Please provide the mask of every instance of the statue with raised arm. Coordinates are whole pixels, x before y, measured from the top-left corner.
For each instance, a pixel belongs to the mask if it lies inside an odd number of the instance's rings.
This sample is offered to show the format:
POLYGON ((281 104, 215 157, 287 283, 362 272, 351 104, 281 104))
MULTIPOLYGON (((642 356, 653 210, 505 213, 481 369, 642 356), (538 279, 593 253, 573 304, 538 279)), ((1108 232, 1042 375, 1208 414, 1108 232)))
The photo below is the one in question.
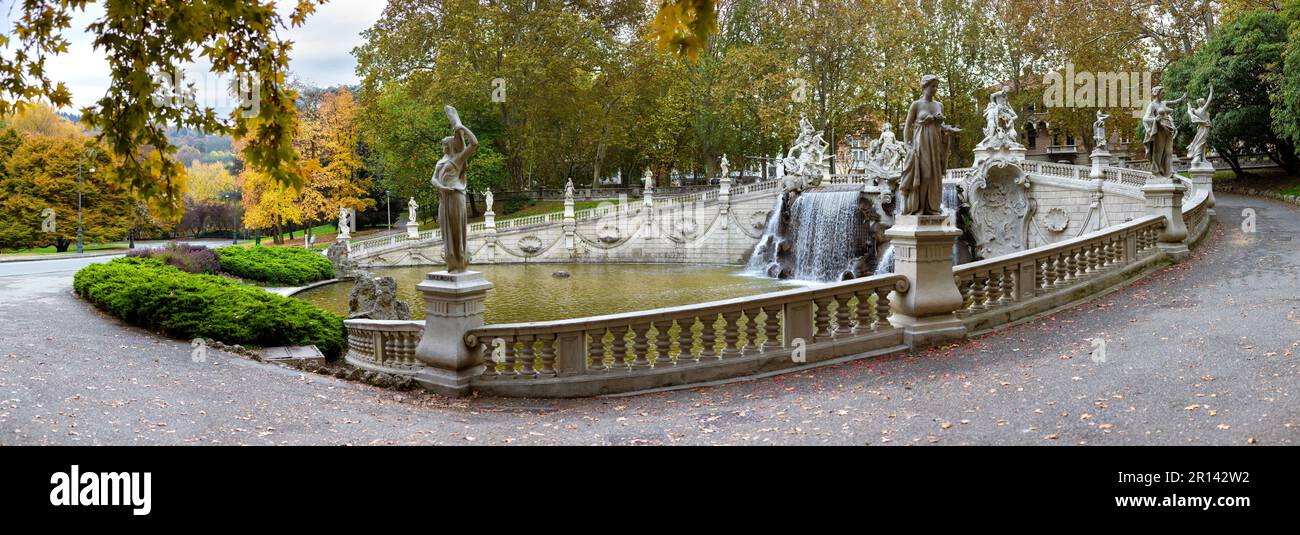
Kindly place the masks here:
POLYGON ((1004 86, 990 95, 989 101, 983 113, 986 123, 983 131, 985 138, 980 142, 979 147, 986 148, 995 148, 1004 146, 1019 147, 1018 136, 1013 125, 1019 116, 1008 102, 1009 87, 1004 86))
POLYGON ((1173 176, 1174 152, 1174 142, 1177 132, 1172 116, 1172 106, 1184 100, 1186 95, 1177 99, 1169 101, 1163 101, 1164 90, 1163 86, 1157 86, 1152 89, 1152 98, 1145 111, 1142 120, 1145 132, 1144 142, 1151 162, 1151 173, 1155 176, 1169 178, 1173 176))
POLYGON ((943 105, 934 99, 940 79, 934 75, 924 75, 921 81, 921 97, 910 105, 903 133, 903 143, 908 149, 899 184, 899 192, 903 199, 901 215, 942 215, 942 181, 946 170, 948 150, 947 134, 961 132, 959 128, 944 123, 943 105))
POLYGON ((1197 99, 1197 108, 1188 107, 1189 121, 1196 126, 1196 132, 1193 139, 1189 144, 1188 151, 1188 156, 1193 166, 1205 163, 1205 151, 1211 129, 1211 122, 1208 108, 1213 97, 1213 87, 1210 87, 1207 97, 1197 99))
POLYGON ((417 222, 417 214, 418 204, 413 196, 411 197, 408 203, 408 222, 417 222))
POLYGON ((1099 109, 1096 113, 1096 119, 1093 124, 1094 134, 1094 148, 1097 150, 1108 150, 1108 141, 1105 129, 1105 121, 1111 117, 1099 109))
POLYGON ((439 192, 438 221, 444 245, 445 260, 448 273, 462 273, 467 271, 468 265, 467 234, 468 228, 466 186, 466 171, 468 162, 478 148, 478 141, 475 135, 463 125, 455 108, 447 104, 444 110, 452 125, 453 133, 442 140, 443 155, 436 164, 432 182, 439 192))

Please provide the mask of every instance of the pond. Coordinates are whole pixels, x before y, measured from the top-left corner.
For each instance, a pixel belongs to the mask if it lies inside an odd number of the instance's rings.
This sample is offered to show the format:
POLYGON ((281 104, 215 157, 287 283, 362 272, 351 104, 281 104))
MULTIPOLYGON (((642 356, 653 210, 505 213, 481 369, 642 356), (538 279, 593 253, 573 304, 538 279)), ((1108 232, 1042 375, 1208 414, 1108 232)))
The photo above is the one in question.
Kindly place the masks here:
MULTIPOLYGON (((516 264, 512 265, 474 265, 495 287, 487 293, 485 323, 505 323, 556 320, 684 305, 776 291, 810 284, 806 282, 782 280, 747 274, 742 267, 657 264, 516 264), (556 271, 567 271, 571 275, 566 278, 552 277, 556 271)), ((400 297, 412 310, 413 319, 423 319, 423 304, 415 287, 427 273, 442 268, 431 266, 374 269, 375 275, 395 277, 400 297)), ((299 293, 295 297, 342 315, 348 313, 348 296, 353 284, 344 281, 299 293)))

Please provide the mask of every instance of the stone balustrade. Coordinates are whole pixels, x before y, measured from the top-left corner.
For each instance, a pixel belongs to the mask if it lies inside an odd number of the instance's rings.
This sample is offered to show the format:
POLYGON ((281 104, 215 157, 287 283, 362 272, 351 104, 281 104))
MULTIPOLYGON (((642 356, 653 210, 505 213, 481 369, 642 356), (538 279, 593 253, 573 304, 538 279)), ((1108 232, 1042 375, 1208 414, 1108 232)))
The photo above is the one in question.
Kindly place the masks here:
POLYGON ((1165 220, 1162 216, 1150 215, 1100 231, 1020 252, 956 266, 952 271, 964 303, 957 313, 971 331, 990 328, 1036 314, 1070 302, 1078 297, 1124 281, 1123 277, 1102 278, 1109 274, 1130 274, 1131 270, 1145 267, 1147 261, 1160 255, 1156 243, 1165 220), (1101 283, 1082 292, 1078 291, 1088 283, 1101 283))
MULTIPOLYGON (((485 362, 471 362, 469 387, 485 395, 555 397, 602 395, 763 375, 801 367, 879 355, 926 344, 908 335, 918 324, 908 322, 907 299, 917 300, 928 291, 903 272, 694 305, 554 321, 477 326, 464 330, 465 345, 485 362)), ((1106 228, 1026 250, 953 267, 955 315, 963 336, 993 329, 1095 296, 1180 257, 1169 252, 1168 205, 1153 205, 1152 212, 1106 228)), ((418 376, 425 365, 414 356, 426 326, 422 321, 348 320, 348 362, 366 369, 418 376)), ((1183 245, 1192 245, 1206 235, 1213 220, 1212 195, 1207 186, 1180 177, 1177 183, 1189 185, 1176 224, 1187 226, 1183 245)), ((1088 167, 1026 161, 1033 172, 1050 177, 1091 181, 1088 167)), ((1131 188, 1147 181, 1149 173, 1108 166, 1100 180, 1131 188)), ((773 180, 735 188, 753 194, 780 187, 773 180)), ((970 170, 951 170, 946 180, 963 178, 970 170)), ((601 210, 639 210, 636 205, 602 207, 601 210)))
POLYGON ((745 376, 889 348, 898 349, 902 332, 890 324, 890 292, 907 290, 907 279, 899 275, 881 275, 856 280, 699 304, 602 316, 544 322, 489 325, 468 331, 467 343, 478 344, 489 357, 485 371, 471 385, 484 394, 527 396, 576 396, 606 394, 745 376))
POLYGON ((415 351, 424 330, 424 321, 382 320, 358 320, 344 321, 348 342, 345 360, 352 365, 371 370, 404 375, 412 375, 424 366, 415 356, 415 351))

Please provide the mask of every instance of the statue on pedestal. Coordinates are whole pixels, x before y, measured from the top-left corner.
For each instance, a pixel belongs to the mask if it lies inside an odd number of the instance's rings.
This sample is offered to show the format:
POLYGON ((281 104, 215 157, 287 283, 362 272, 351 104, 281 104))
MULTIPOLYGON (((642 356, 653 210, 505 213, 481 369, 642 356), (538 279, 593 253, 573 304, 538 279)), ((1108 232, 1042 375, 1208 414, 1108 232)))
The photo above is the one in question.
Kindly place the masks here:
POLYGON ((943 105, 934 99, 940 79, 934 75, 925 75, 921 81, 921 97, 910 105, 904 131, 904 143, 908 148, 908 153, 902 172, 899 187, 903 202, 901 215, 942 215, 942 181, 946 171, 947 159, 947 134, 961 132, 959 128, 944 123, 943 105))
POLYGON ((885 123, 878 139, 872 141, 869 145, 865 172, 868 177, 890 181, 897 179, 900 175, 907 152, 906 146, 897 140, 890 123, 885 123))
POLYGON ((1105 129, 1105 121, 1111 117, 1099 109, 1096 113, 1096 119, 1093 124, 1094 134, 1094 150, 1105 151, 1108 149, 1108 140, 1105 129))
POLYGON ((566 183, 565 188, 565 201, 572 201, 574 196, 575 191, 573 183, 571 178, 569 178, 566 183))
POLYGON ((413 196, 411 197, 408 203, 408 223, 417 223, 417 214, 418 204, 413 196))
POLYGON ((475 135, 463 125, 454 107, 447 105, 444 110, 452 125, 453 133, 442 141, 443 156, 438 160, 431 182, 439 191, 438 221, 444 245, 444 255, 448 273, 462 273, 468 271, 467 226, 466 168, 469 160, 477 150, 478 141, 475 135))
POLYGON ((720 175, 722 180, 727 180, 729 175, 729 169, 728 160, 726 154, 723 154, 721 159, 720 166, 720 175))
POLYGON ((1154 176, 1168 178, 1173 177, 1174 151, 1174 142, 1177 132, 1172 116, 1172 110, 1171 106, 1184 100, 1186 95, 1177 99, 1169 101, 1163 101, 1164 90, 1163 86, 1157 86, 1152 89, 1152 99, 1146 109, 1142 119, 1145 132, 1144 142, 1151 164, 1151 172, 1154 176))
POLYGON ((493 194, 490 189, 487 189, 484 194, 485 200, 485 213, 492 213, 494 201, 493 194))
POLYGON ((1009 88, 1004 86, 991 95, 987 106, 983 113, 987 124, 983 130, 985 137, 979 144, 977 148, 1019 147, 1018 136, 1014 128, 1014 121, 1019 117, 1008 101, 1009 88))
POLYGON ((342 240, 350 239, 350 214, 348 209, 344 207, 340 207, 337 239, 342 240))
POLYGON ((825 155, 829 145, 816 130, 806 116, 801 115, 799 135, 792 145, 783 161, 786 179, 784 183, 784 191, 801 191, 807 188, 818 186, 827 169, 825 155))
POLYGON ((1208 108, 1213 97, 1213 87, 1211 87, 1207 97, 1197 99, 1197 108, 1188 107, 1188 111, 1190 122, 1196 125, 1197 130, 1188 147, 1188 157, 1191 161, 1191 166, 1197 166, 1205 163, 1205 150, 1211 130, 1211 121, 1208 108))

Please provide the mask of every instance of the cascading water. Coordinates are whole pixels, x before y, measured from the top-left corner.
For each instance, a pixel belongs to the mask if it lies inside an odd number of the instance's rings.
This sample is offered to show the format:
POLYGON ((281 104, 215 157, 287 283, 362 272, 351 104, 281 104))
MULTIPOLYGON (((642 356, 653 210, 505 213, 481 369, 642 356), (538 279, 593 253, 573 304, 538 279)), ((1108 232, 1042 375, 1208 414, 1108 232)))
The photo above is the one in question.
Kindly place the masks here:
POLYGON ((797 196, 789 208, 788 226, 784 235, 791 236, 788 251, 783 251, 781 199, 777 201, 762 238, 748 264, 749 269, 768 274, 784 269, 786 277, 797 279, 823 282, 840 280, 844 273, 851 270, 856 257, 857 245, 863 231, 859 206, 860 189, 854 188, 840 191, 807 191, 797 196), (788 253, 788 265, 780 265, 780 253, 788 253))

